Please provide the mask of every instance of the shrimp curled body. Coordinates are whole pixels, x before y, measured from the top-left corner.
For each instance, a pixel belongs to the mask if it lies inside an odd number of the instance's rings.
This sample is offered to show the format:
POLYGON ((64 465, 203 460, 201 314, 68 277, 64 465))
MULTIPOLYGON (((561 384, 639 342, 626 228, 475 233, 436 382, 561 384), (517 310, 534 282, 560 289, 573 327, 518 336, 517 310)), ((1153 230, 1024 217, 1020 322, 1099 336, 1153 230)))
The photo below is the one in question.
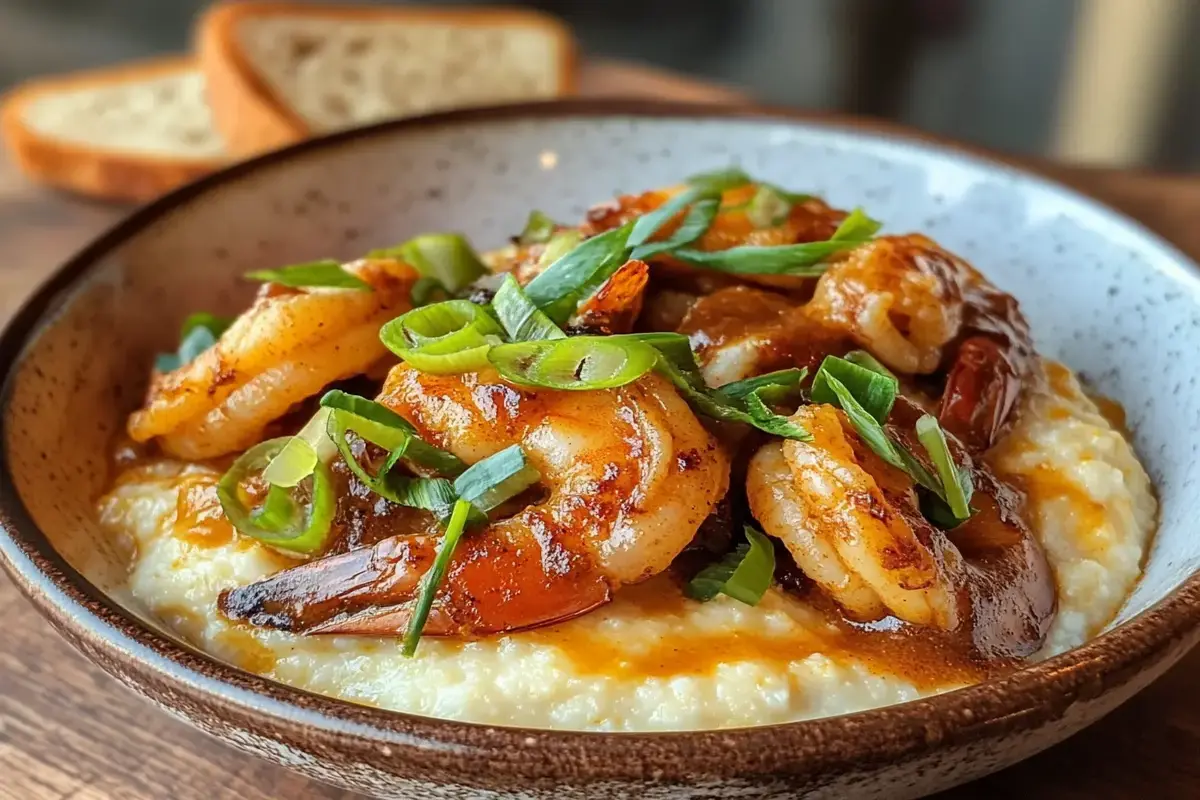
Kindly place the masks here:
MULTIPOLYGON (((512 515, 466 534, 459 544, 424 632, 435 635, 480 636, 532 627, 579 615, 608 601, 613 590, 663 572, 691 540, 700 525, 728 490, 728 459, 668 382, 653 373, 618 389, 579 392, 518 390, 492 373, 442 376, 421 373, 403 365, 393 369, 379 400, 410 420, 427 440, 447 448, 467 462, 476 462, 513 444, 521 444, 528 460, 541 474, 544 494, 512 515)), ((405 629, 421 576, 432 563, 440 535, 433 528, 421 533, 388 537, 371 547, 331 556, 279 573, 255 585, 231 590, 221 599, 226 615, 280 628, 307 632, 389 634, 405 629)))
POLYGON ((215 345, 181 368, 153 380, 143 407, 130 416, 127 432, 140 443, 157 437, 164 452, 191 461, 243 450, 261 440, 266 426, 333 381, 359 375, 388 354, 378 336, 380 325, 410 307, 410 289, 417 276, 413 268, 396 261, 377 259, 355 262, 344 267, 371 286, 372 291, 326 290, 293 290, 273 284, 264 285, 253 305, 232 323, 215 345))
MULTIPOLYGON (((973 466, 975 515, 948 533, 935 528, 921 514, 911 479, 869 451, 833 406, 815 405, 800 408, 792 418, 812 433, 812 442, 790 441, 765 445, 752 459, 746 484, 750 507, 766 531, 782 541, 805 574, 857 620, 873 620, 892 615, 908 623, 945 630, 969 629, 976 651, 986 657, 1023 657, 1037 651, 1044 640, 1055 609, 1055 586, 1045 555, 1016 512, 1018 497, 981 466, 973 466)), ((901 401, 896 408, 914 419, 920 412, 901 401)))

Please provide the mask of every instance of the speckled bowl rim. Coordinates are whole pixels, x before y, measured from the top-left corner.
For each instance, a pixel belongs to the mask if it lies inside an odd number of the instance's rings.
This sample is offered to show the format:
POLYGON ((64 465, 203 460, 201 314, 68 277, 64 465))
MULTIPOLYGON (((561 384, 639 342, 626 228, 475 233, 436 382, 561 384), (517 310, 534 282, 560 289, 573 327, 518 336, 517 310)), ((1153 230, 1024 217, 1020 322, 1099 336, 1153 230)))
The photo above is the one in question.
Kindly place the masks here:
MULTIPOLYGON (((1079 648, 995 680, 908 703, 817 720, 715 731, 647 733, 572 732, 455 722, 366 707, 296 689, 241 670, 153 630, 105 596, 65 562, 34 523, 16 492, 5 452, 0 456, 0 562, 26 596, 77 648, 112 672, 112 663, 131 664, 140 677, 117 676, 129 685, 150 682, 209 698, 243 718, 265 717, 268 722, 307 729, 331 742, 378 745, 385 755, 400 749, 452 751, 465 759, 483 759, 497 771, 489 777, 542 779, 563 773, 563 762, 584 763, 587 779, 644 778, 689 782, 737 775, 826 774, 897 760, 951 742, 960 744, 1035 727, 1062 717, 1072 704, 1100 696, 1195 642, 1200 628, 1200 571, 1194 572, 1153 607, 1079 648), (516 759, 496 758, 498 752, 538 751, 541 775, 516 759)), ((22 304, 0 336, 0 371, 6 376, 0 403, 9 403, 11 376, 35 329, 106 254, 193 198, 219 186, 249 178, 263 168, 402 131, 502 120, 625 117, 762 121, 839 131, 868 139, 899 140, 932 156, 1020 175, 1042 189, 1083 204, 1114 225, 1136 229, 1145 246, 1188 266, 1191 260, 1138 223, 1077 192, 964 147, 885 123, 757 106, 719 106, 615 99, 554 101, 453 111, 379 124, 310 140, 236 165, 180 189, 132 213, 68 261, 22 304)))

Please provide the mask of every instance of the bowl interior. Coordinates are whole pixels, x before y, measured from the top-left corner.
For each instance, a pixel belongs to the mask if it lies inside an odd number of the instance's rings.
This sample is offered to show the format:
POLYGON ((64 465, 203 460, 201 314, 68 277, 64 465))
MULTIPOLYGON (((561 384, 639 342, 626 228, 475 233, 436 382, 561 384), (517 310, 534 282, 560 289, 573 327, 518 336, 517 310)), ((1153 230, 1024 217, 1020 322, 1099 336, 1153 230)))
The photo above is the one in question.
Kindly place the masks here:
POLYGON ((862 205, 891 232, 923 231, 962 255, 1023 303, 1042 352, 1064 361, 1125 406, 1136 445, 1161 495, 1161 526, 1140 584, 1116 620, 1124 622, 1166 595, 1200 565, 1200 537, 1191 535, 1200 500, 1193 488, 1200 474, 1196 362, 1200 357, 1200 283, 1187 259, 1116 214, 1064 190, 990 163, 902 140, 780 120, 565 113, 499 116, 375 129, 345 136, 255 163, 181 193, 135 218, 75 263, 81 277, 61 291, 29 340, 7 385, 3 447, 18 492, 30 515, 60 553, 95 585, 137 614, 141 609, 120 589, 126 566, 95 520, 94 502, 111 478, 110 445, 143 391, 153 354, 174 348, 180 321, 196 309, 232 314, 244 308, 255 288, 238 279, 247 270, 327 257, 350 258, 427 230, 462 230, 480 247, 496 246, 520 229, 531 207, 560 219, 578 219, 590 205, 619 193, 673 183, 694 172, 735 164, 791 189, 819 194, 841 208, 862 205))

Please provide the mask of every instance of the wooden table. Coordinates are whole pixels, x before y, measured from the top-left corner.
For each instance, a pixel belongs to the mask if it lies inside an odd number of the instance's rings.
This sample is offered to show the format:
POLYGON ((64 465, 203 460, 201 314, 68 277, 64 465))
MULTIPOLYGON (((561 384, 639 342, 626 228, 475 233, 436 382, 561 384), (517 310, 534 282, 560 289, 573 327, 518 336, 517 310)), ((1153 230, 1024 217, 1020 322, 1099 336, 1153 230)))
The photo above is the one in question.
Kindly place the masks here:
MULTIPOLYGON (((146 705, 69 648, 41 619, 4 576, 0 576, 0 614, 6 622, 0 635, 0 800, 149 800, 186 800, 354 797, 227 748, 146 705)), ((1105 800, 1120 798, 1200 798, 1200 652, 1200 648, 1157 683, 1104 720, 1060 746, 997 775, 940 796, 940 800, 1022 797, 1026 799, 1105 800)), ((122 214, 124 209, 72 199, 27 185, 0 157, 0 320, 8 315, 25 294, 69 254, 122 214)), ((1200 260, 1200 179, 1037 165, 1039 169, 1132 215, 1200 260)), ((586 69, 585 90, 593 94, 629 93, 714 101, 737 98, 735 93, 624 66, 605 65, 586 69)))

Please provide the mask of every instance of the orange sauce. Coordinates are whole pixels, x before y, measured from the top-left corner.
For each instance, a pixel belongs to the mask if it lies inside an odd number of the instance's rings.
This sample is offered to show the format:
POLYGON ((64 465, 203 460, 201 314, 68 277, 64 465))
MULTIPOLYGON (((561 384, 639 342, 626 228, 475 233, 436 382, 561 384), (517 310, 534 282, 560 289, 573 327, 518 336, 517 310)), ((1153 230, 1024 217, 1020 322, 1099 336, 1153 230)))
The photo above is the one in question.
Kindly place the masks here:
MULTIPOLYGON (((818 654, 840 663, 856 662, 881 675, 896 676, 928 691, 956 683, 976 682, 989 675, 989 668, 970 660, 948 635, 917 631, 893 619, 867 626, 846 622, 832 607, 815 609, 788 596, 774 595, 768 602, 781 603, 795 623, 779 631, 680 631, 634 646, 604 637, 582 619, 523 634, 529 639, 557 648, 580 674, 630 679, 712 675, 723 665, 750 662, 784 673, 791 664, 818 654)), ((684 596, 679 586, 664 577, 623 589, 614 600, 614 605, 632 606, 635 616, 658 617, 686 614, 696 602, 684 596)))
POLYGON ((216 493, 217 477, 213 475, 198 474, 183 477, 176 482, 178 494, 174 535, 179 539, 191 545, 203 548, 222 547, 234 541, 235 531, 225 516, 216 493))
POLYGON ((214 638, 214 644, 232 662, 246 671, 262 674, 273 670, 278 662, 275 654, 247 631, 237 628, 229 628, 218 633, 214 638))
POLYGON ((1127 418, 1125 410, 1121 404, 1103 395, 1092 395, 1091 398, 1096 405, 1100 413, 1113 427, 1124 435, 1128 436, 1127 418))

